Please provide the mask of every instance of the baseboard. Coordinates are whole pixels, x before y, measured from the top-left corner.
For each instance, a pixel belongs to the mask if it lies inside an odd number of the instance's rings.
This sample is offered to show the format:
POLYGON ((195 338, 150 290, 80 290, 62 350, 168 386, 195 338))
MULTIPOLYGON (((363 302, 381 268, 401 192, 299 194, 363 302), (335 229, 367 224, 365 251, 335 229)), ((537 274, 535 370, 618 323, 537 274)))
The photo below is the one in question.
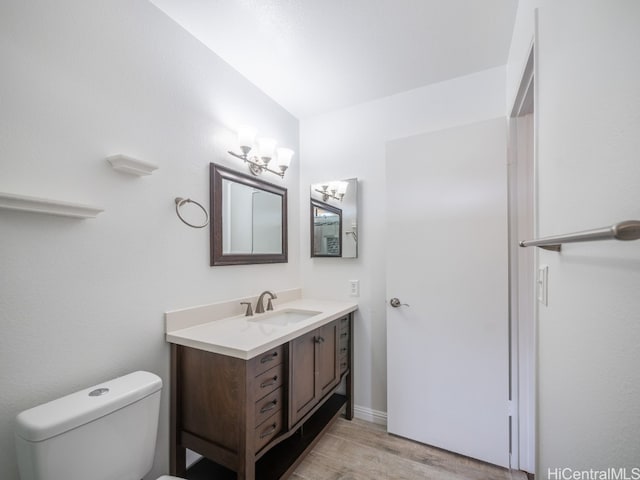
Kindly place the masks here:
POLYGON ((356 405, 354 407, 354 417, 358 419, 367 421, 387 427, 387 413, 385 412, 374 410, 370 408, 356 405))

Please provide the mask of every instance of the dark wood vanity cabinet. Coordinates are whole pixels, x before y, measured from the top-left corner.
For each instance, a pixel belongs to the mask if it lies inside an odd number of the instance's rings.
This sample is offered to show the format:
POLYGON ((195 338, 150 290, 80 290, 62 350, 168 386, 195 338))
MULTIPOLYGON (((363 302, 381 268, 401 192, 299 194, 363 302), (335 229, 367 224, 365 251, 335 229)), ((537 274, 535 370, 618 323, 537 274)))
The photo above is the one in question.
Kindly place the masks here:
POLYGON ((353 415, 352 338, 352 313, 345 316, 248 360, 175 344, 171 344, 171 401, 170 470, 172 475, 185 476, 185 448, 190 449, 237 473, 237 479, 276 479, 288 477, 300 461, 346 405, 346 418, 351 419, 353 415), (336 393, 345 378, 346 395, 336 393))

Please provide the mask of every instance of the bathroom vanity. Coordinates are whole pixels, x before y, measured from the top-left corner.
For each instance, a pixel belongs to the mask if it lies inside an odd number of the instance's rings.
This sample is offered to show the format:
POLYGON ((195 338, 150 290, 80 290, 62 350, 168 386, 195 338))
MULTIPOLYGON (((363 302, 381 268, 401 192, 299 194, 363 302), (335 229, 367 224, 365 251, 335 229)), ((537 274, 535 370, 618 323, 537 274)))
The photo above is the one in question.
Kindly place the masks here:
MULTIPOLYGON (((349 420, 353 415, 353 313, 358 306, 352 303, 296 299, 277 306, 275 310, 250 317, 239 315, 203 322, 209 316, 200 310, 190 317, 184 311, 167 313, 167 341, 171 343, 171 405, 170 474, 181 476, 185 474, 185 449, 189 449, 237 473, 237 479, 276 479, 288 477, 330 424, 343 412, 349 420), (180 314, 178 320, 169 317, 174 313, 180 314)), ((240 303, 236 301, 218 305, 218 317, 240 303)))

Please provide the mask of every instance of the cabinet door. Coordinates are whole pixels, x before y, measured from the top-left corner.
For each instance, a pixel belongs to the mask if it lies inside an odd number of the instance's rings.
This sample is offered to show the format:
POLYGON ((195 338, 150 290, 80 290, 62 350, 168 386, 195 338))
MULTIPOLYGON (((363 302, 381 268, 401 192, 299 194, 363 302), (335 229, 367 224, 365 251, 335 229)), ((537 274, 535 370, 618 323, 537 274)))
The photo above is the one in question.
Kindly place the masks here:
POLYGON ((339 355, 338 348, 339 322, 335 321, 293 340, 290 347, 290 426, 294 425, 305 415, 314 408, 323 397, 339 383, 339 355))
POLYGON ((318 400, 321 398, 338 384, 340 375, 339 366, 338 348, 339 322, 333 322, 318 329, 317 338, 320 342, 316 343, 317 357, 318 388, 319 396, 318 400))
POLYGON ((294 425, 309 411, 314 407, 317 396, 316 367, 316 360, 315 349, 318 330, 308 333, 291 341, 290 350, 291 354, 290 365, 290 374, 291 378, 290 385, 290 426, 294 425))

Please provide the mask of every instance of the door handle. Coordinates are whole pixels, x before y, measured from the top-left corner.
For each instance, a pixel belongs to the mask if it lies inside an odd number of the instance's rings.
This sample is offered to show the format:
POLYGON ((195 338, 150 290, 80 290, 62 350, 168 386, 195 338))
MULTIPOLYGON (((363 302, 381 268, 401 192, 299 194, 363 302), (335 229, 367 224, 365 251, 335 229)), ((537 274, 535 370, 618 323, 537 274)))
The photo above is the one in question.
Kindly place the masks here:
POLYGON ((397 308, 401 306, 405 306, 409 307, 410 305, 405 303, 401 303, 401 301, 397 298, 394 297, 393 299, 392 297, 389 303, 392 307, 397 308))

